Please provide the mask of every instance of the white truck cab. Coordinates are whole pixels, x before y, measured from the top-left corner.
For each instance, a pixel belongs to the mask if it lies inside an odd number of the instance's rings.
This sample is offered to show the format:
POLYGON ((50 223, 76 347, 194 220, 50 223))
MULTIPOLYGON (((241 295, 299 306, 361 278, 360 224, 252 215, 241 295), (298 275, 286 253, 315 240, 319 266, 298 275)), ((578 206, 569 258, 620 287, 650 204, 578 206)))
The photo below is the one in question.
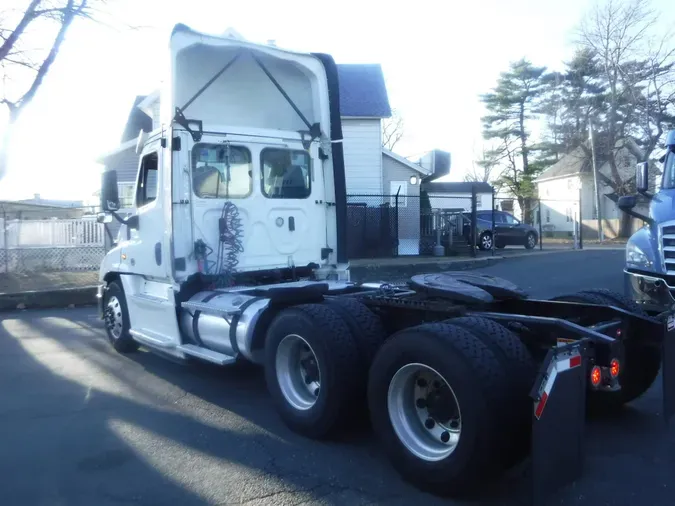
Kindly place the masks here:
POLYGON ((150 133, 140 132, 136 150, 140 156, 133 214, 126 218, 120 217, 115 170, 103 174, 102 206, 108 222, 113 216, 122 223, 117 243, 107 253, 100 268, 100 304, 112 339, 120 339, 132 348, 140 343, 181 359, 190 354, 224 365, 242 356, 253 361, 251 327, 243 323, 261 313, 266 304, 245 305, 254 297, 237 293, 237 288, 284 283, 302 287, 310 281, 333 280, 341 286, 350 280, 346 258, 344 219, 346 201, 336 69, 333 60, 327 55, 295 53, 231 38, 210 36, 177 24, 172 33, 169 46, 170 70, 160 93, 160 127, 150 133), (250 309, 239 320, 241 339, 231 339, 228 319, 242 303, 250 309))

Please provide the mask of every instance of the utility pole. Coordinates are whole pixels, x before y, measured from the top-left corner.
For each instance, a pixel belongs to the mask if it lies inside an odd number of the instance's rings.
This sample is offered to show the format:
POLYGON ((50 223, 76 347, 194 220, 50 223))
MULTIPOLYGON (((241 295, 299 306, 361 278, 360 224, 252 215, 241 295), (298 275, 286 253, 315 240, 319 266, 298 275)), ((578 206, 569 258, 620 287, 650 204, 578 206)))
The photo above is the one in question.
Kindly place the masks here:
POLYGON ((595 153, 593 135, 593 128, 591 119, 589 117, 589 138, 591 146, 592 160, 595 192, 595 201, 597 220, 599 242, 604 242, 604 235, 602 225, 602 218, 600 206, 600 197, 597 176, 596 156, 595 153))

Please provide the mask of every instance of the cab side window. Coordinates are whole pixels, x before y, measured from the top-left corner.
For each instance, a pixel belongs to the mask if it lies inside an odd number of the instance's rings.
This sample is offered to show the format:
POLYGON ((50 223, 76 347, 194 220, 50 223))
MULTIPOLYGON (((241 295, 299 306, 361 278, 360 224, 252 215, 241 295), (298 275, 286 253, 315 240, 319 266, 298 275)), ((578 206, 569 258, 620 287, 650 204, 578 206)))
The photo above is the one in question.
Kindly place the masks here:
POLYGON ((142 160, 136 195, 136 206, 140 208, 156 200, 158 192, 158 156, 156 152, 145 155, 142 160))

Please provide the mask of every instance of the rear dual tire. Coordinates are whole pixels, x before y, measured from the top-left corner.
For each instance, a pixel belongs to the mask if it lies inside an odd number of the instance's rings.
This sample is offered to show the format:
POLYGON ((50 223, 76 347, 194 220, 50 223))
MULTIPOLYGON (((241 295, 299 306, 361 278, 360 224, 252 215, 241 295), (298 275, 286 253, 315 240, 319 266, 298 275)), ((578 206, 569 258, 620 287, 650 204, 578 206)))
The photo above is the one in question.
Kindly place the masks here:
POLYGON ((389 338, 381 348, 371 366, 368 385, 368 395, 371 420, 375 434, 393 466, 403 478, 423 490, 437 495, 461 496, 472 491, 505 468, 514 428, 511 411, 504 411, 508 403, 509 375, 495 352, 471 331, 450 322, 425 324, 400 331, 389 338), (429 392, 427 374, 437 378, 440 392, 433 387, 429 392), (438 409, 434 402, 440 397, 445 399, 445 409, 438 409), (452 432, 457 426, 460 434, 452 432))

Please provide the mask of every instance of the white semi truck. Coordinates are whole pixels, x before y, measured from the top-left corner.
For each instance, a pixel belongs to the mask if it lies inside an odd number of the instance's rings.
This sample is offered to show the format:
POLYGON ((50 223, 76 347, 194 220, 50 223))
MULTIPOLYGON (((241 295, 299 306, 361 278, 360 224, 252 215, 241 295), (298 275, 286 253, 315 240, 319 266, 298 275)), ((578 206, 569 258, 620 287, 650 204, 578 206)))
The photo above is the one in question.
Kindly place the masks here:
POLYGON ((168 71, 161 93, 159 129, 138 136, 139 163, 134 212, 121 216, 115 170, 105 171, 102 180, 102 222, 121 221, 119 236, 103 260, 100 271, 100 310, 112 347, 128 354, 143 346, 170 359, 230 365, 244 360, 262 366, 277 413, 292 430, 311 438, 324 438, 342 429, 354 417, 367 414, 384 452, 402 477, 429 492, 452 495, 470 491, 531 454, 535 498, 541 498, 580 473, 585 407, 617 407, 638 397, 651 386, 664 363, 664 415, 674 413, 672 360, 675 320, 671 311, 649 316, 622 295, 600 289, 537 301, 509 281, 465 272, 414 276, 407 285, 351 282, 346 254, 346 191, 336 65, 329 55, 295 53, 233 39, 210 36, 177 24, 170 37, 168 71))

